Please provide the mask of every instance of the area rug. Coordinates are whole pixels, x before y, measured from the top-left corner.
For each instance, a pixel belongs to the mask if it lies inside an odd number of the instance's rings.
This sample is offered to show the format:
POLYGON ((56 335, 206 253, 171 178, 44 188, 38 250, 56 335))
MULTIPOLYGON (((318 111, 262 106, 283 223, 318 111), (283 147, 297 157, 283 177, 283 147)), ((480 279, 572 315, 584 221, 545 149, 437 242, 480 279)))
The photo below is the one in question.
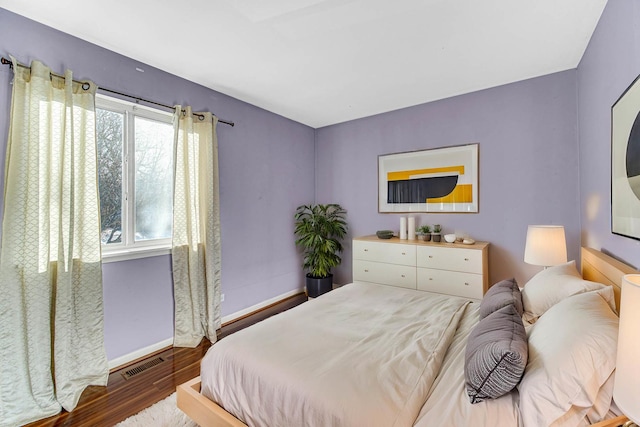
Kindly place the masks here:
POLYGON ((176 404, 176 393, 173 393, 172 395, 133 416, 130 417, 115 426, 117 427, 197 427, 198 425, 179 409, 176 404))

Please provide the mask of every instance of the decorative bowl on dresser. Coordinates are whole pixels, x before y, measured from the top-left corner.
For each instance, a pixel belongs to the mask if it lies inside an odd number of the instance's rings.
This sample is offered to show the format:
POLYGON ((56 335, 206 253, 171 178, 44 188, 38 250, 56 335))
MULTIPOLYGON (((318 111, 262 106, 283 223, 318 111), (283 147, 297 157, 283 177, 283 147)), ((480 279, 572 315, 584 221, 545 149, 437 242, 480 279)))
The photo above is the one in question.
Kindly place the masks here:
POLYGON ((396 237, 382 241, 376 235, 353 238, 353 280, 382 284, 458 296, 480 300, 489 287, 488 266, 489 242, 476 242, 472 245, 437 243, 414 240, 401 240, 396 237))

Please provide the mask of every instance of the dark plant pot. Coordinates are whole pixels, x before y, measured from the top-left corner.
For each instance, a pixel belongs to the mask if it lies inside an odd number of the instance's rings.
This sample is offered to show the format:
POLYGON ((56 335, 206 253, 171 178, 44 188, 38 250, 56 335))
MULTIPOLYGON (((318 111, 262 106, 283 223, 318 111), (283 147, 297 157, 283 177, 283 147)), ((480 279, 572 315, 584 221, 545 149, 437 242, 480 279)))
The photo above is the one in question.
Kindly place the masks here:
POLYGON ((428 234, 423 234, 422 236, 422 240, 425 241, 431 241, 431 233, 426 233, 428 234))
POLYGON ((313 298, 317 297, 323 294, 332 290, 333 284, 333 276, 331 273, 328 277, 322 278, 315 278, 307 274, 306 277, 306 285, 307 293, 308 297, 313 298))
POLYGON ((437 234, 432 234, 433 243, 434 242, 440 242, 441 240, 441 234, 439 233, 437 234))

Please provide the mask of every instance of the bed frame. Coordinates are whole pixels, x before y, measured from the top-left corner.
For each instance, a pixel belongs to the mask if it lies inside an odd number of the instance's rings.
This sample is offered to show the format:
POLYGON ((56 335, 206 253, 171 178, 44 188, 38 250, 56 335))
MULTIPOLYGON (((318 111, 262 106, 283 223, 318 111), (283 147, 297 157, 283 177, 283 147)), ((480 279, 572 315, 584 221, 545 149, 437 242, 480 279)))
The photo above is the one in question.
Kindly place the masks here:
POLYGON ((246 427, 246 424, 236 418, 214 402, 200 393, 201 381, 199 376, 177 387, 177 406, 194 421, 201 427, 246 427))
MULTIPOLYGON (((246 427, 246 424, 240 421, 214 402, 200 394, 201 379, 197 377, 177 387, 177 406, 193 420, 202 427, 246 427)), ((616 297, 616 305, 619 310, 620 294, 622 275, 638 273, 638 271, 602 252, 589 248, 583 247, 581 253, 581 262, 582 274, 585 279, 602 283, 613 286, 616 297)), ((609 424, 615 420, 608 420, 608 424, 601 423, 597 426, 611 426, 616 424, 609 424)))
POLYGON ((615 295, 616 307, 619 311, 620 305, 620 301, 622 281, 622 277, 627 274, 637 274, 638 271, 626 264, 600 251, 594 249, 583 247, 581 253, 581 263, 582 275, 584 279, 601 283, 613 286, 615 295))

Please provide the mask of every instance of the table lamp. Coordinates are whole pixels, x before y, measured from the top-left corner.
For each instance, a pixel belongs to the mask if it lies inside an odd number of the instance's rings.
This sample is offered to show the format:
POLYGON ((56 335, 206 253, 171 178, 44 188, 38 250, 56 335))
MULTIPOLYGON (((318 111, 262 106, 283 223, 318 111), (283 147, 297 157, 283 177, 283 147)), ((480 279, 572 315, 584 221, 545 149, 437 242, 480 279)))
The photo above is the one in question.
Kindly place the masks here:
POLYGON ((640 425, 640 370, 639 366, 640 360, 640 274, 630 274, 623 277, 622 284, 616 370, 613 396, 615 402, 624 415, 636 424, 640 425))
POLYGON ((546 267, 566 263, 567 259, 566 245, 564 227, 553 225, 530 225, 528 228, 525 248, 524 261, 529 264, 542 266, 546 267))

